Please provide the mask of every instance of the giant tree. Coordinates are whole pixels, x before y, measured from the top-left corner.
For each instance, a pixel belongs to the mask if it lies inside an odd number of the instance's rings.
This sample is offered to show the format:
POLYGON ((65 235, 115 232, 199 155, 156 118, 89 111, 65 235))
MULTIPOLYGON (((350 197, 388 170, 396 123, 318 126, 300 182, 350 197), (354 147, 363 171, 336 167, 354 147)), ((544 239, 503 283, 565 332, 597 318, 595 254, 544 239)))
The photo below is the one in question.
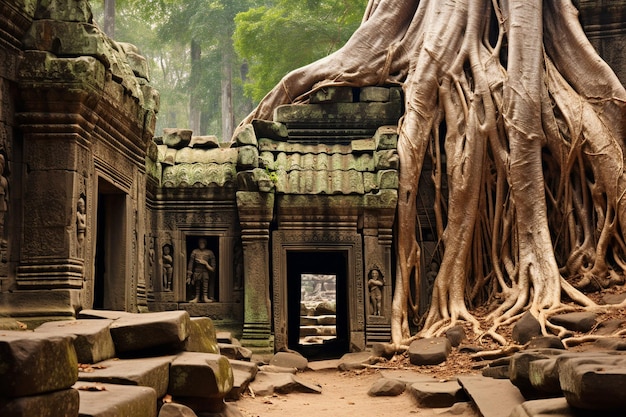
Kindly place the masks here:
POLYGON ((420 288, 420 249, 416 235, 416 200, 419 177, 425 158, 433 158, 435 167, 440 167, 445 154, 446 173, 435 170, 438 229, 443 255, 429 307, 418 336, 438 334, 460 320, 470 323, 477 334, 489 335, 501 343, 507 342, 497 331, 529 310, 542 324, 544 331, 564 332, 546 320, 553 313, 573 308, 599 309, 580 289, 589 286, 601 287, 623 281, 626 251, 623 229, 626 225, 624 143, 626 90, 588 42, 579 22, 577 10, 569 0, 370 0, 360 27, 340 50, 286 75, 242 123, 258 118, 271 119, 273 109, 281 104, 305 102, 312 91, 328 86, 403 85, 406 112, 398 125, 400 172, 396 225, 396 273, 392 312, 392 342, 398 347, 411 341, 409 322, 416 317, 413 288, 420 288), (478 300, 492 307, 491 314, 481 323, 467 307, 478 300), (445 174, 448 184, 447 196, 442 192, 441 181, 445 174))

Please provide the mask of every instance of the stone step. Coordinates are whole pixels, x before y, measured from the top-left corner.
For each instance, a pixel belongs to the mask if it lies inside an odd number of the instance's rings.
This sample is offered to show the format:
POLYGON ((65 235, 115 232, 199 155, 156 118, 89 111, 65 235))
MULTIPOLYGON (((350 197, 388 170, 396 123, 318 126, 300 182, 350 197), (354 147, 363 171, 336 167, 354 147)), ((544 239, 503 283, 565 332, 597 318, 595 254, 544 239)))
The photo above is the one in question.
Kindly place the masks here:
POLYGON ((476 375, 459 375, 458 380, 470 399, 474 402, 482 417, 504 417, 509 416, 514 408, 523 403, 525 399, 520 392, 509 380, 499 379, 494 379, 476 375))
POLYGON ((79 391, 80 400, 79 413, 81 417, 111 417, 116 416, 149 417, 156 417, 157 413, 157 396, 154 389, 147 387, 118 385, 114 384, 106 384, 84 381, 77 381, 73 387, 79 391))

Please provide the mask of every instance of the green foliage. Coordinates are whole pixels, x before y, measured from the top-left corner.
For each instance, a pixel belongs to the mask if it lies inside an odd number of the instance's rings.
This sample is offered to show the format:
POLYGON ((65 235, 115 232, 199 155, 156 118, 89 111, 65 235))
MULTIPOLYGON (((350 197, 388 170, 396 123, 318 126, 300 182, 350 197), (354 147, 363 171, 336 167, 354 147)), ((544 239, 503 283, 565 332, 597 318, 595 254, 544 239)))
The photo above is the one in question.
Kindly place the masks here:
POLYGON ((368 0, 276 0, 263 2, 259 6, 238 14, 235 19, 236 26, 234 34, 235 48, 240 57, 247 61, 249 68, 248 81, 245 86, 246 95, 258 101, 279 82, 282 77, 292 70, 317 60, 335 51, 345 43, 360 24, 368 0))

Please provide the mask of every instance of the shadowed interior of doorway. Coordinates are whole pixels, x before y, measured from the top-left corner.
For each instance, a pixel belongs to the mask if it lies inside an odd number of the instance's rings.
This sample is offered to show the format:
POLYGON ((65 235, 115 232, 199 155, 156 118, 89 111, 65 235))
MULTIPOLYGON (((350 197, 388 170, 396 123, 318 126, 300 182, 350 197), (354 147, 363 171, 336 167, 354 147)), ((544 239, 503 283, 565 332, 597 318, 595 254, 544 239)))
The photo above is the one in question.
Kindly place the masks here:
POLYGON ((345 251, 322 250, 313 251, 289 251, 287 255, 288 331, 288 342, 289 348, 299 352, 309 359, 322 359, 339 357, 349 350, 347 286, 347 255, 345 251))

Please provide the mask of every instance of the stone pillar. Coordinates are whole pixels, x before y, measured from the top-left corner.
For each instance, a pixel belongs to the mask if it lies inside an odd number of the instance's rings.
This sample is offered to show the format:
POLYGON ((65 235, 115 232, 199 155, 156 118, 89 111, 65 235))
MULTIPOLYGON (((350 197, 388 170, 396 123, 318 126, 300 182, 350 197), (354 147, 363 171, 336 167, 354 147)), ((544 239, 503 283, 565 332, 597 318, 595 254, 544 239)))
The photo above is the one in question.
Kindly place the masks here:
POLYGON ((269 226, 273 216, 274 194, 270 193, 246 191, 237 191, 237 203, 242 236, 244 273, 244 319, 242 343, 246 347, 261 351, 273 351, 273 340, 271 334, 270 272, 269 263, 270 256, 269 243, 269 226))

